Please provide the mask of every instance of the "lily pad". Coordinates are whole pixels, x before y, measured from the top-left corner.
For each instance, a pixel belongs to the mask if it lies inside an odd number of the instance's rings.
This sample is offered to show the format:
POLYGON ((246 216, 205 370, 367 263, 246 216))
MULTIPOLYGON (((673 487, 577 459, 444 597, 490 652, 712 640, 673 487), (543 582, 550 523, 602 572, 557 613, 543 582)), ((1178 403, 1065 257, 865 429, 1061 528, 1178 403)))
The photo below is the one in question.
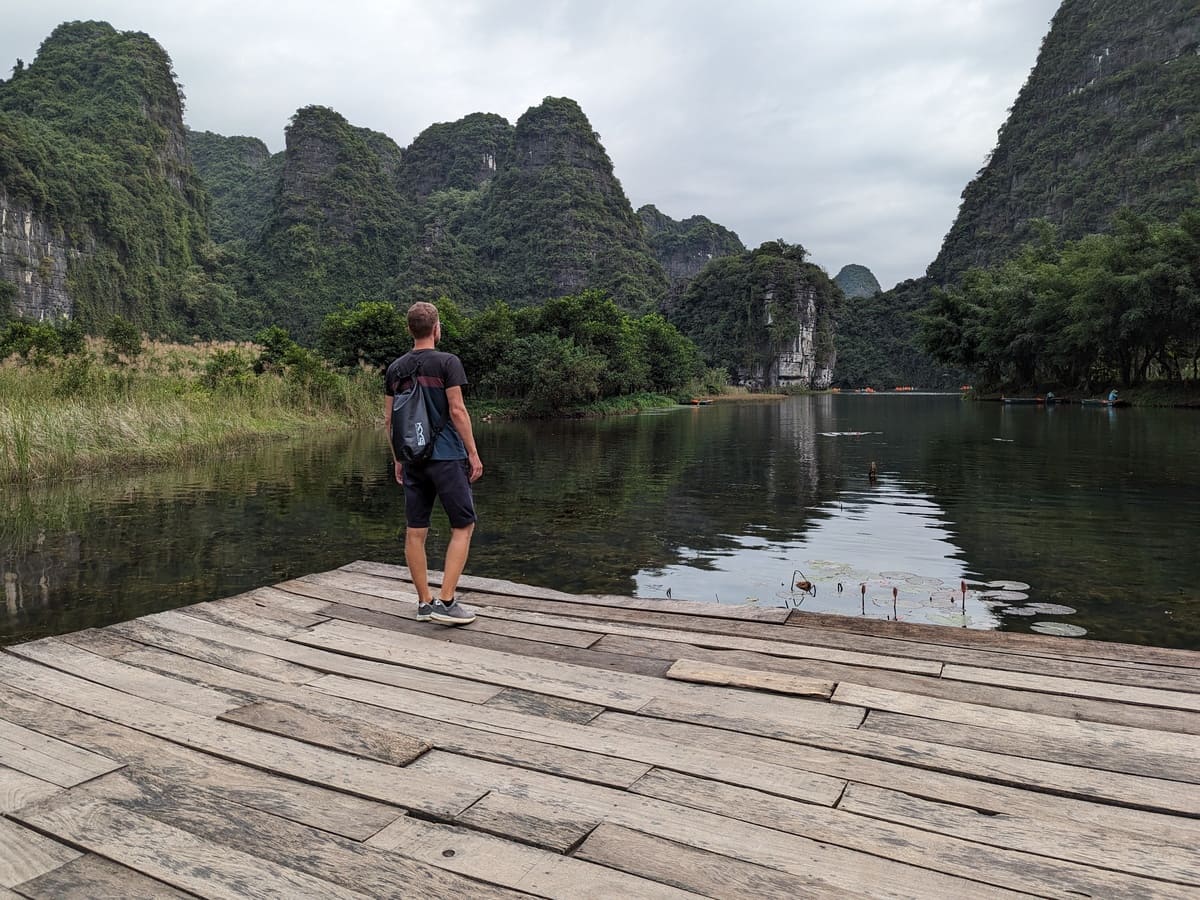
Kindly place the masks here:
POLYGON ((1058 622, 1043 622, 1039 621, 1031 624, 1031 629, 1036 632, 1049 635, 1079 637, 1087 634, 1087 629, 1080 626, 1058 622))
POLYGON ((1027 605, 1029 609, 1034 609, 1044 614, 1051 615, 1069 615, 1078 612, 1075 608, 1065 605, 1042 602, 1032 603, 1027 605))
POLYGON ((988 581, 987 586, 1001 590, 1014 591, 1026 591, 1030 589, 1030 585, 1026 583, 1017 581, 1010 581, 998 580, 989 582, 988 581))
POLYGON ((999 612, 1009 615, 1020 616, 1034 616, 1039 614, 1039 611, 1028 607, 1007 606, 1000 609, 999 612))
POLYGON ((981 592, 979 596, 986 599, 1001 600, 1011 602, 1028 600, 1028 594, 1019 591, 1003 590, 991 590, 981 592))

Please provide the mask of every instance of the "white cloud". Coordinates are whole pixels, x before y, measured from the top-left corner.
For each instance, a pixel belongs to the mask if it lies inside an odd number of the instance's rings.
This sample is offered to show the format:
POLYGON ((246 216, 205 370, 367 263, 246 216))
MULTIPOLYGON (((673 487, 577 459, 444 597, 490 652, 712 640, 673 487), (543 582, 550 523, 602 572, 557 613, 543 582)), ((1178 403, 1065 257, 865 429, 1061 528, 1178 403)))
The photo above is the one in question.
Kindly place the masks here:
POLYGON ((300 105, 329 104, 356 124, 384 131, 404 146, 426 126, 477 111, 500 113, 511 121, 547 95, 577 99, 601 137, 634 206, 652 202, 675 218, 701 213, 734 230, 751 246, 778 237, 804 245, 831 274, 850 261, 870 266, 885 286, 923 273, 955 216, 961 191, 980 166, 1034 61, 1057 0, 842 0, 838 3, 754 0, 739 4, 701 0, 447 0, 437 5, 406 0, 344 0, 340 3, 206 0, 180 5, 140 0, 49 0, 6 12, 0 61, 32 60, 38 44, 62 20, 102 18, 120 29, 146 31, 167 48, 186 90, 188 125, 229 134, 253 134, 279 150, 287 120, 300 105))

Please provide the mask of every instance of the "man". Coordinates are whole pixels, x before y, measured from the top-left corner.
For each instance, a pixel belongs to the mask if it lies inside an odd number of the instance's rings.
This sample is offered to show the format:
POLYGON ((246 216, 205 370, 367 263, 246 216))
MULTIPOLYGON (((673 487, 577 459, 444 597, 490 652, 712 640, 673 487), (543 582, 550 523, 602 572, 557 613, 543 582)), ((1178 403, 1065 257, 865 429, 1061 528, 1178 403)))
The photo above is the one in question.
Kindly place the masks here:
POLYGON ((419 599, 417 619, 451 625, 467 624, 475 619, 474 612, 457 601, 454 593, 466 563, 476 519, 471 484, 481 477, 484 468, 475 444, 470 417, 461 394, 467 379, 459 357, 434 349, 442 334, 437 308, 429 302, 416 302, 407 312, 407 327, 413 339, 413 349, 390 364, 385 375, 386 393, 385 428, 390 439, 393 398, 409 384, 408 375, 418 369, 421 382, 428 390, 439 422, 445 423, 436 438, 430 460, 404 467, 393 451, 395 479, 404 487, 406 523, 405 556, 419 599), (435 496, 439 498, 452 526, 439 598, 434 601, 428 582, 428 569, 425 545, 435 496))

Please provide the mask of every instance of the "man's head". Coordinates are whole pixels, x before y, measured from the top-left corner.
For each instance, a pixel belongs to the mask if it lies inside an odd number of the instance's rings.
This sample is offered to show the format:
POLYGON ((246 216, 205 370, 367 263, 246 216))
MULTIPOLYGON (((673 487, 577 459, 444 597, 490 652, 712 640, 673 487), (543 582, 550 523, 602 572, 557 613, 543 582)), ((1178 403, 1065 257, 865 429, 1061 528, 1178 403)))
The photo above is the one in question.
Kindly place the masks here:
POLYGON ((407 313, 407 327, 414 339, 419 340, 427 339, 436 337, 435 332, 440 322, 437 308, 431 303, 422 301, 412 304, 407 313))

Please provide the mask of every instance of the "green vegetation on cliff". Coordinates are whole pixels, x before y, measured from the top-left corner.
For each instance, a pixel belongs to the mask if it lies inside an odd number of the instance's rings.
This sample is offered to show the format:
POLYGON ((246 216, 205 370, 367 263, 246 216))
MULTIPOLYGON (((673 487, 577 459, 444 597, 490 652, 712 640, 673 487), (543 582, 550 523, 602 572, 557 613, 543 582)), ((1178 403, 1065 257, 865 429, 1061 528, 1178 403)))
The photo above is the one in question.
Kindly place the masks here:
POLYGON ((790 347, 803 330, 812 330, 816 368, 826 368, 834 357, 834 302, 839 292, 822 268, 808 261, 804 247, 775 241, 765 243, 755 250, 714 260, 693 280, 671 312, 671 323, 699 346, 707 365, 724 367, 734 379, 762 378, 783 348, 790 347))
POLYGON ((210 335, 220 329, 221 305, 228 297, 214 270, 205 221, 207 197, 188 166, 182 126, 182 101, 166 51, 144 33, 119 32, 103 22, 74 22, 61 25, 44 41, 32 66, 18 66, 9 80, 0 82, 0 181, 11 202, 29 209, 82 254, 69 272, 68 285, 78 320, 94 329, 114 315, 120 315, 158 333, 210 335))
POLYGON ((480 196, 477 217, 463 225, 462 240, 474 249, 481 267, 495 280, 495 297, 520 306, 589 289, 607 292, 622 309, 641 312, 652 310, 667 291, 666 277, 647 245, 643 228, 613 172, 612 163, 579 106, 568 98, 548 98, 522 115, 515 127, 513 165, 498 172, 480 196))
POLYGON ((1127 209, 1116 217, 1112 232, 1063 243, 1051 224, 1037 223, 1037 237, 1014 258, 992 269, 968 271, 960 287, 939 288, 925 314, 922 333, 926 348, 944 362, 974 370, 983 388, 1018 388, 1040 385, 1092 389, 1105 384, 1136 385, 1153 378, 1174 381, 1200 378, 1200 209, 1188 211, 1173 224, 1155 224, 1127 209))
POLYGON ((266 145, 259 138, 237 136, 227 137, 207 131, 197 132, 188 129, 186 134, 189 153, 197 176, 210 194, 210 230, 213 240, 222 243, 234 240, 254 241, 269 217, 282 170, 283 154, 270 154, 266 145))
POLYGON ((1200 167, 1200 21, 1194 0, 1146 0, 1133 4, 1118 0, 1065 0, 1054 17, 1035 66, 999 134, 997 145, 977 177, 965 188, 959 214, 928 274, 939 284, 951 283, 972 266, 991 266, 1015 255, 1023 244, 1035 237, 1032 222, 1043 218, 1056 226, 1064 238, 1075 239, 1107 229, 1114 213, 1123 207, 1162 220, 1173 219, 1200 197, 1200 185, 1195 176, 1200 167))
POLYGON ((737 234, 701 215, 691 216, 679 222, 661 212, 653 205, 644 205, 637 212, 645 228, 648 242, 652 252, 667 274, 673 293, 678 293, 713 259, 744 253, 746 249, 737 234))

